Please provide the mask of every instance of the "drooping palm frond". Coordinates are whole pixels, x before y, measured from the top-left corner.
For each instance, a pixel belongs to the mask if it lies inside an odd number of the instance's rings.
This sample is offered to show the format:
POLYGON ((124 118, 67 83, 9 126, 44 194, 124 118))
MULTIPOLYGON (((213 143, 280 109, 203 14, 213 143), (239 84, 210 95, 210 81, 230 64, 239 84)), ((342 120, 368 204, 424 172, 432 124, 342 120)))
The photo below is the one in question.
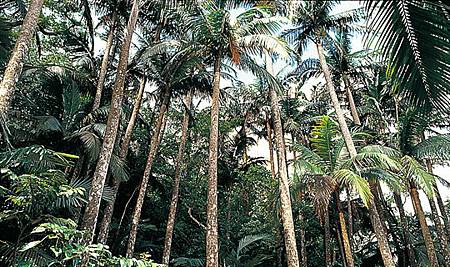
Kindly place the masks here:
POLYGON ((351 170, 347 169, 342 169, 332 172, 332 178, 339 182, 356 191, 359 195, 367 207, 372 197, 372 195, 368 182, 362 177, 358 174, 351 170))
POLYGON ((411 157, 406 155, 400 159, 402 166, 402 173, 406 179, 412 181, 422 189, 428 196, 432 196, 434 191, 434 185, 436 181, 436 176, 427 172, 424 167, 418 161, 411 157))
POLYGON ((429 1, 403 0, 401 1, 366 1, 366 9, 369 15, 370 27, 373 31, 368 39, 368 44, 374 46, 382 51, 381 57, 389 62, 389 75, 392 79, 397 90, 411 103, 421 106, 432 106, 440 110, 446 110, 449 104, 450 82, 450 72, 448 72, 448 65, 450 61, 450 45, 448 21, 445 15, 445 10, 449 7, 440 1, 429 1))
POLYGON ((446 161, 450 160, 450 134, 444 134, 442 135, 432 136, 424 140, 415 146, 412 150, 412 156, 418 159, 444 160, 446 161))

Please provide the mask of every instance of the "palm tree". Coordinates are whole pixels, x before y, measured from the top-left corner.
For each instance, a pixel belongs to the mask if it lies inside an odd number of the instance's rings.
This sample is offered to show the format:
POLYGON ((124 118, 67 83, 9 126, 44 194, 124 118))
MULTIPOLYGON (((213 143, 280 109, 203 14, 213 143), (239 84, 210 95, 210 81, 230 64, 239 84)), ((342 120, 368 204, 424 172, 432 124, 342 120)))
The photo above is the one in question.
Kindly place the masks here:
MULTIPOLYGON (((261 77, 261 75, 273 85, 273 78, 253 61, 250 56, 258 53, 258 48, 264 47, 271 52, 278 51, 285 51, 284 46, 279 40, 271 35, 280 28, 279 18, 272 18, 262 9, 255 6, 251 7, 244 5, 238 14, 231 15, 230 10, 239 7, 239 1, 205 1, 200 4, 197 23, 193 27, 200 43, 206 43, 210 46, 213 57, 213 82, 211 104, 211 123, 209 149, 207 218, 206 247, 206 267, 215 267, 219 265, 218 254, 219 246, 218 242, 217 199, 217 168, 218 126, 219 106, 220 80, 222 65, 222 59, 226 57, 231 58, 231 61, 239 67, 251 71, 261 77)), ((290 236, 286 243, 288 254, 288 266, 299 266, 293 231, 293 218, 284 222, 288 230, 285 234, 290 236)), ((282 207, 291 210, 290 204, 282 207)), ((288 191, 286 182, 283 189, 288 191)))
POLYGON ((14 48, 12 52, 4 73, 2 81, 0 83, 0 112, 1 116, 5 116, 9 106, 10 98, 14 91, 16 83, 20 76, 22 71, 24 57, 25 57, 37 27, 39 15, 40 15, 44 0, 31 0, 28 11, 23 21, 21 29, 14 48))
POLYGON ((122 103, 124 86, 128 62, 128 58, 132 37, 136 24, 139 11, 139 0, 134 0, 130 15, 126 29, 124 41, 121 46, 121 50, 119 58, 119 63, 117 69, 117 74, 112 96, 112 100, 102 147, 97 165, 94 173, 92 187, 89 194, 88 204, 85 211, 82 226, 82 228, 86 230, 86 234, 84 241, 87 245, 92 243, 98 216, 100 206, 100 202, 107 175, 107 172, 116 139, 122 103))
POLYGON ((183 162, 184 153, 187 140, 188 134, 189 119, 191 106, 193 95, 192 89, 191 88, 185 100, 185 108, 182 126, 181 138, 180 140, 176 162, 174 181, 168 219, 167 222, 166 233, 164 241, 163 259, 162 263, 168 265, 169 263, 170 253, 172 241, 173 232, 175 223, 175 219, 179 195, 179 188, 183 162))
MULTIPOLYGON (((352 158, 356 156, 357 152, 338 98, 334 86, 330 69, 327 63, 324 49, 322 44, 324 39, 327 38, 329 31, 335 31, 343 27, 350 28, 352 23, 358 21, 361 17, 361 9, 352 10, 344 13, 334 15, 330 15, 330 12, 337 1, 310 1, 301 3, 298 8, 294 18, 295 27, 286 31, 284 35, 289 41, 295 43, 300 54, 309 42, 314 42, 317 50, 321 67, 325 78, 328 91, 348 152, 352 158)), ((377 211, 372 200, 371 200, 368 206, 372 216, 371 217, 377 239, 385 266, 395 266, 391 252, 389 247, 387 235, 381 229, 381 221, 377 211)), ((353 267, 353 261, 348 264, 353 267)))
MULTIPOLYGON (((125 160, 127 155, 135 123, 138 117, 139 111, 142 103, 143 95, 146 84, 146 78, 142 76, 140 83, 138 91, 135 98, 134 105, 131 115, 129 119, 127 127, 123 136, 121 146, 120 144, 119 158, 122 162, 125 160)), ((113 185, 114 195, 112 199, 107 203, 104 211, 103 218, 100 225, 99 233, 97 238, 97 242, 100 243, 105 244, 107 240, 109 231, 109 227, 112 217, 116 198, 119 190, 120 180, 115 177, 113 179, 113 185)))

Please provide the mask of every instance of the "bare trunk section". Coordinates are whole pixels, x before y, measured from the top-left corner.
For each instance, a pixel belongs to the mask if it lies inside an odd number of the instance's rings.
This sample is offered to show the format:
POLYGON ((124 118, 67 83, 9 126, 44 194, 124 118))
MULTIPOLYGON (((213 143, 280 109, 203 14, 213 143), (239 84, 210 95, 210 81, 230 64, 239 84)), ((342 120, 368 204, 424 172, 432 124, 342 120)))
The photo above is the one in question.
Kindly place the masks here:
POLYGON ((209 147, 208 188, 207 203, 206 248, 206 267, 219 267, 218 251, 219 247, 218 240, 218 207, 217 184, 217 171, 218 149, 219 123, 219 106, 220 84, 221 60, 222 52, 220 49, 215 56, 214 71, 211 105, 211 119, 209 147))
POLYGON ((353 239, 353 218, 352 203, 351 194, 349 189, 347 187, 346 189, 347 201, 348 207, 347 205, 348 221, 348 231, 350 243, 352 249, 354 248, 353 239))
POLYGON ((307 261, 306 239, 305 227, 303 226, 304 219, 303 215, 301 211, 299 211, 299 219, 301 224, 303 224, 300 227, 300 249, 301 261, 301 265, 302 267, 306 267, 308 266, 307 261))
POLYGON ((122 45, 119 60, 116 79, 112 96, 110 111, 108 118, 102 147, 93 178, 92 185, 89 196, 88 204, 85 211, 82 227, 86 232, 84 241, 86 245, 92 243, 98 216, 100 205, 102 195, 110 161, 116 138, 120 117, 124 86, 128 62, 129 50, 139 11, 139 0, 134 0, 133 5, 128 22, 125 34, 124 42, 122 45))
POLYGON ((429 228, 427 224, 426 219, 421 203, 417 189, 414 183, 410 182, 409 186, 409 190, 411 197, 414 209, 419 221, 422 233, 424 240, 427 253, 430 264, 431 267, 435 267, 439 266, 434 247, 429 228))
POLYGON ((393 193, 395 202, 398 209, 402 228, 403 237, 407 252, 408 256, 409 263, 411 267, 417 267, 416 257, 415 254, 412 241, 410 237, 409 225, 407 219, 406 215, 401 198, 400 194, 396 192, 393 193))
POLYGON ((385 266, 394 267, 395 265, 391 254, 387 236, 388 234, 386 226, 383 220, 380 219, 381 208, 378 208, 376 203, 378 199, 378 195, 377 186, 376 182, 372 180, 369 180, 369 184, 373 197, 369 203, 369 207, 368 208, 371 221, 375 234, 377 238, 380 252, 385 266))
POLYGON ((167 85, 165 89, 163 99, 160 107, 158 121, 157 119, 155 130, 151 139, 150 148, 143 176, 140 184, 139 189, 136 205, 133 211, 129 239, 127 245, 126 257, 131 257, 133 256, 137 233, 140 218, 145 196, 146 191, 151 173, 152 168, 160 140, 165 127, 165 116, 169 105, 171 94, 171 88, 167 85))
POLYGON ((353 97, 352 91, 352 87, 348 79, 347 75, 343 75, 343 79, 345 87, 347 98, 347 99, 349 103, 350 109, 354 123, 357 125, 361 125, 361 122, 359 116, 353 97))
POLYGON ((437 186, 437 184, 435 184, 434 187, 435 196, 442 216, 447 233, 447 237, 450 241, 450 229, 449 218, 441 195, 437 186))
MULTIPOLYGON (((146 83, 146 78, 141 78, 140 84, 135 100, 134 105, 125 133, 123 137, 122 143, 120 147, 119 156, 120 160, 125 160, 129 149, 129 146, 135 123, 139 113, 140 108, 142 103, 143 95, 146 83)), ((97 239, 98 243, 106 244, 108 237, 109 232, 109 228, 111 221, 114 209, 115 203, 119 188, 120 183, 117 179, 113 178, 113 189, 114 193, 111 201, 107 203, 105 208, 103 218, 100 227, 98 237, 97 239)))
POLYGON ((23 60, 27 53, 37 27, 39 16, 41 12, 44 0, 32 0, 29 6, 28 11, 23 21, 19 35, 4 73, 3 79, 0 83, 0 115, 6 117, 6 113, 9 107, 10 102, 10 98, 14 91, 16 83, 21 75, 23 64, 23 60))
POLYGON ((269 146, 269 155, 270 165, 272 177, 274 179, 276 178, 275 165, 273 149, 272 129, 270 122, 270 118, 268 113, 266 113, 266 124, 267 138, 269 146))
POLYGON ((342 239, 343 247, 345 258, 346 263, 348 267, 354 267, 354 262, 351 248, 346 225, 344 214, 342 206, 338 192, 335 192, 335 199, 338 212, 339 223, 342 239))
MULTIPOLYGON (((169 213, 166 230, 165 238, 164 243, 164 247, 162 260, 162 264, 168 265, 169 263, 171 248, 174 227, 178 201, 179 195, 179 189, 181 174, 183 163, 183 158, 185 151, 186 143, 188 135, 189 117, 189 110, 185 110, 183 119, 182 128, 182 133, 177 156, 176 161, 175 174, 169 213)), ((190 109, 193 95, 192 88, 186 97, 185 104, 188 109, 190 109)))
POLYGON ((107 41, 105 48, 98 79, 98 83, 97 84, 95 97, 93 103, 92 110, 97 110, 100 106, 101 97, 108 66, 111 50, 113 43, 114 35, 116 24, 116 13, 114 13, 112 19, 108 34, 107 41))
MULTIPOLYGON (((281 208, 281 215, 284 232, 284 236, 286 251, 288 267, 298 267, 300 264, 298 256, 295 234, 294 223, 292 212, 292 209, 287 171, 285 148, 281 118, 279 106, 279 100, 274 88, 269 88, 269 92, 271 103, 271 107, 274 123, 275 138, 277 146, 277 151, 279 167, 278 169, 279 173, 279 184, 281 208)), ((273 73, 272 66, 272 60, 267 52, 265 52, 267 71, 271 74, 273 73)))
MULTIPOLYGON (((357 154, 352 138, 338 99, 332 80, 331 73, 326 62, 325 53, 321 43, 320 39, 316 40, 316 45, 319 56, 320 63, 325 77, 327 86, 340 128, 347 148, 351 158, 355 157, 357 154)), ((395 266, 392 255, 389 248, 388 239, 386 235, 383 231, 379 231, 381 224, 378 213, 374 205, 373 200, 369 204, 369 212, 371 212, 371 217, 380 250, 385 266, 395 266)))
POLYGON ((330 223, 328 206, 327 205, 324 215, 324 244, 325 262, 325 266, 328 267, 332 266, 333 262, 332 261, 331 254, 330 241, 331 243, 330 227, 330 223))
MULTIPOLYGON (((442 254, 444 257, 444 266, 449 267, 450 265, 450 251, 448 245, 448 239, 443 226, 440 219, 437 208, 436 204, 434 201, 433 197, 427 196, 430 205, 431 211, 432 219, 435 225, 436 230, 440 245, 441 245, 442 254)), ((432 174, 433 173, 432 164, 430 160, 426 160, 427 171, 432 174)))

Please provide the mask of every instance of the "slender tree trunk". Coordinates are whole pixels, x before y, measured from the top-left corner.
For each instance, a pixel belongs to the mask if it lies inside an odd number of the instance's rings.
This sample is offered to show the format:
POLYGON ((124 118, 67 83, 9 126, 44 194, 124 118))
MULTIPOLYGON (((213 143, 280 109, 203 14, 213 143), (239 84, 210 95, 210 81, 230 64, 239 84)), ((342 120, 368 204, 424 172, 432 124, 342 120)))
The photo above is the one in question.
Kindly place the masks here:
MULTIPOLYGON (((184 113, 182 128, 182 133, 177 156, 176 161, 175 174, 171 200, 169 212, 164 243, 164 247, 162 260, 162 264, 168 265, 170 256, 172 240, 173 233, 175 222, 175 218, 177 209, 177 205, 179 196, 179 189, 181 174, 183 163, 183 158, 185 150, 186 143, 188 135, 189 115, 189 110, 185 110, 184 113)), ((185 103, 187 108, 190 109, 192 100, 192 93, 193 95, 192 88, 186 97, 185 103)))
MULTIPOLYGON (((355 157, 357 154, 350 132, 343 113, 332 81, 331 74, 326 61, 325 54, 324 50, 320 41, 320 39, 316 40, 316 45, 319 56, 320 63, 325 77, 327 86, 340 128, 347 148, 351 158, 355 157)), ((385 233, 379 230, 381 226, 381 222, 379 218, 377 210, 373 203, 372 199, 370 204, 369 202, 369 211, 371 215, 372 222, 377 239, 380 250, 385 266, 395 266, 392 255, 389 248, 388 239, 385 233)))
POLYGON ((406 215, 401 198, 401 197, 398 192, 393 192, 395 202, 399 212, 399 215, 402 227, 402 231, 404 240, 404 243, 406 247, 409 263, 411 267, 416 267, 418 266, 416 260, 415 251, 414 253, 413 243, 410 237, 410 233, 409 226, 406 215))
POLYGON ((111 106, 107 122, 103 143, 93 178, 92 185, 89 196, 88 204, 86 208, 82 228, 86 230, 85 244, 90 244, 92 243, 99 211, 101 199, 110 161, 116 138, 120 117, 122 101, 123 97, 124 85, 127 67, 130 44, 137 20, 139 9, 139 0, 134 0, 132 9, 130 15, 125 34, 124 42, 122 45, 119 60, 116 79, 112 96, 111 106))
POLYGON ((92 110, 97 110, 100 106, 101 97, 108 66, 111 50, 113 44, 115 28, 116 26, 116 13, 114 13, 111 22, 107 38, 107 42, 105 48, 100 70, 97 84, 95 97, 93 103, 92 110))
POLYGON ((218 207, 217 184, 217 171, 218 149, 219 123, 219 106, 220 84, 221 60, 222 52, 220 49, 215 56, 214 71, 211 104, 211 122, 209 146, 208 175, 208 184, 207 207, 206 256, 206 267, 219 267, 218 251, 219 247, 218 240, 218 207))
POLYGON ((435 267, 439 266, 434 247, 433 242, 428 225, 427 224, 426 219, 421 203, 417 189, 414 183, 410 182, 409 185, 409 189, 414 209, 419 221, 422 233, 424 240, 427 253, 431 267, 435 267))
POLYGON ((329 212, 328 207, 327 205, 324 215, 324 245, 325 261, 326 265, 324 266, 328 267, 332 266, 331 250, 330 246, 331 238, 330 231, 330 227, 329 212))
POLYGON ((344 74, 343 77, 346 93, 348 102, 349 102, 350 109, 354 123, 357 125, 361 125, 360 119, 359 116, 353 97, 352 91, 352 87, 348 79, 347 75, 344 74))
MULTIPOLYGON (((142 102, 144 89, 146 84, 146 78, 141 78, 140 84, 135 100, 133 109, 120 147, 119 156, 120 160, 125 160, 127 155, 131 138, 136 120, 137 119, 142 102)), ((103 218, 100 227, 98 237, 97 239, 98 243, 106 244, 108 237, 109 229, 119 188, 120 181, 114 178, 113 179, 113 196, 110 202, 107 203, 104 212, 103 218)))
POLYGON ((270 165, 272 177, 274 179, 276 178, 275 165, 273 149, 272 129, 270 122, 269 114, 267 112, 266 115, 266 124, 267 138, 269 146, 269 155, 270 165))
POLYGON ((303 215, 301 211, 299 211, 299 220, 301 224, 300 229, 300 249, 301 261, 301 265, 302 267, 306 267, 308 266, 307 261, 306 239, 304 220, 304 219, 303 215))
POLYGON ((140 218, 145 196, 146 191, 151 173, 152 168, 161 138, 160 138, 163 134, 165 126, 165 116, 168 109, 169 104, 171 95, 171 88, 168 86, 166 86, 164 93, 163 99, 160 107, 159 114, 154 133, 151 139, 150 148, 144 172, 139 188, 138 195, 135 207, 133 211, 129 239, 127 245, 126 257, 131 257, 133 256, 137 233, 140 218))
MULTIPOLYGON (((269 88, 269 92, 271 103, 271 107, 274 123, 275 138, 277 146, 277 151, 279 166, 279 184, 281 208, 281 215, 284 232, 284 236, 287 258, 288 267, 298 267, 300 263, 299 262, 295 234, 294 223, 290 195, 288 176, 287 177, 286 151, 284 142, 283 133, 280 110, 279 109, 279 100, 276 92, 274 88, 269 88)), ((272 66, 272 60, 267 52, 265 52, 267 70, 271 74, 273 73, 272 66)))
POLYGON ((346 262, 348 267, 353 267, 354 265, 353 257, 347 230, 344 214, 342 206, 338 192, 335 192, 335 197, 338 213, 339 222, 341 233, 344 252, 346 262))
POLYGON ((347 201, 348 207, 347 205, 348 221, 348 231, 351 248, 353 249, 353 220, 352 203, 350 191, 347 187, 346 189, 347 201))
POLYGON ((370 189, 374 197, 370 200, 368 210, 369 210, 369 214, 374 231, 377 238, 380 252, 385 266, 393 267, 395 266, 390 250, 388 239, 387 229, 385 223, 381 219, 379 215, 381 211, 378 210, 376 203, 378 198, 377 185, 375 181, 369 180, 370 189))
POLYGON ((9 107, 10 102, 10 98, 14 91, 16 83, 17 82, 22 71, 23 63, 24 58, 28 52, 29 46, 34 36, 37 26, 39 16, 41 12, 44 0, 31 0, 28 11, 23 21, 20 32, 6 68, 4 74, 3 79, 0 83, 0 114, 6 118, 6 113, 9 107))
MULTIPOLYGON (((433 198, 427 195, 428 200, 430 205, 432 218, 435 225, 436 231, 442 251, 442 255, 444 256, 444 263, 446 267, 450 267, 450 251, 448 245, 448 240, 439 216, 437 208, 433 198)), ((430 160, 426 160, 427 171, 432 174, 433 174, 432 164, 430 160)))
POLYGON ((442 198, 436 183, 434 185, 434 190, 436 198, 444 223, 447 233, 447 237, 450 241, 450 227, 448 214, 442 198))

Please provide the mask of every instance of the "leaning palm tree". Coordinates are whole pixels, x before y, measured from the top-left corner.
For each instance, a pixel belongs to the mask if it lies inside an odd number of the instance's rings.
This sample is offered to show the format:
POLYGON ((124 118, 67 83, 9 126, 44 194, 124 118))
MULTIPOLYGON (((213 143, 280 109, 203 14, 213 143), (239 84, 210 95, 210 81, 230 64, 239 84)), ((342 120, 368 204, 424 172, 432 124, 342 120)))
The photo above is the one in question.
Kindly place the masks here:
POLYGON ((16 83, 22 71, 23 64, 23 60, 26 55, 38 24, 38 20, 44 1, 45 0, 32 0, 30 3, 27 14, 24 19, 19 35, 14 48, 12 52, 1 82, 0 83, 0 112, 1 116, 4 116, 9 106, 10 97, 13 93, 16 83))
POLYGON ((100 205, 101 198, 107 175, 107 172, 113 151, 116 139, 119 122, 122 103, 126 71, 128 63, 128 57, 132 38, 136 24, 139 11, 139 0, 134 0, 127 26, 124 41, 121 46, 121 52, 119 58, 119 63, 117 69, 117 74, 112 96, 111 106, 109 114, 102 147, 95 171, 93 177, 92 187, 89 194, 89 200, 84 215, 82 226, 82 228, 86 230, 86 235, 84 238, 84 242, 88 244, 92 243, 95 231, 100 205))
MULTIPOLYGON (((301 53, 305 48, 308 43, 313 42, 316 47, 320 63, 334 110, 347 148, 350 155, 353 159, 357 154, 357 152, 353 141, 343 112, 335 90, 331 72, 326 59, 323 43, 331 31, 336 31, 344 27, 350 30, 352 28, 352 24, 360 20, 362 16, 362 9, 360 8, 331 16, 332 9, 339 1, 305 1, 300 4, 293 17, 294 27, 288 30, 284 34, 285 38, 296 45, 297 50, 301 53)), ((380 226, 381 221, 372 200, 369 204, 369 210, 373 216, 371 217, 377 239, 385 266, 395 266, 393 258, 389 247, 387 235, 380 226)), ((353 267, 353 260, 349 257, 348 266, 353 267)))
MULTIPOLYGON (((193 32, 200 43, 207 44, 213 57, 213 82, 211 106, 211 124, 209 150, 207 221, 206 246, 206 266, 211 267, 219 266, 218 254, 219 246, 218 242, 217 199, 217 172, 218 138, 220 79, 222 67, 222 60, 229 59, 240 68, 250 70, 258 76, 262 76, 275 88, 280 87, 274 83, 273 77, 265 70, 259 67, 250 56, 259 54, 262 47, 271 53, 278 51, 286 56, 284 44, 273 36, 280 28, 280 18, 271 17, 264 9, 253 5, 240 5, 240 1, 214 1, 210 0, 201 2, 198 7, 196 17, 193 21, 193 32), (230 9, 236 9, 238 14, 231 14, 230 9)), ((299 266, 292 215, 288 191, 287 176, 280 185, 280 189, 284 192, 283 221, 285 229, 288 266, 299 266)))

